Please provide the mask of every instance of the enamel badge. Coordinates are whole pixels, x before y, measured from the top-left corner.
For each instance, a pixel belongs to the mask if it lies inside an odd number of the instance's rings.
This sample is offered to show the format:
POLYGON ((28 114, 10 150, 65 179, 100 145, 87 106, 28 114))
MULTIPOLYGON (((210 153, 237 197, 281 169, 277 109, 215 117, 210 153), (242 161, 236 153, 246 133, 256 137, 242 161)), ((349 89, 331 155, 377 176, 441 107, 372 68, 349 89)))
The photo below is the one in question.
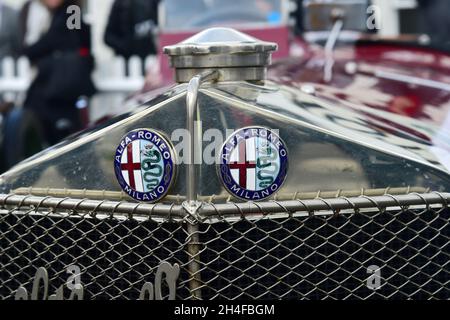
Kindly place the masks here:
POLYGON ((286 145, 277 134, 269 129, 262 127, 247 127, 234 132, 226 141, 221 150, 219 162, 219 176, 228 192, 238 198, 248 201, 258 201, 268 198, 280 189, 286 177, 288 168, 288 157, 286 145))
POLYGON ((170 142, 161 134, 153 130, 147 129, 137 129, 125 135, 117 148, 114 163, 115 173, 118 181, 123 191, 133 198, 139 201, 154 202, 158 201, 166 195, 175 177, 175 165, 173 148, 170 142))

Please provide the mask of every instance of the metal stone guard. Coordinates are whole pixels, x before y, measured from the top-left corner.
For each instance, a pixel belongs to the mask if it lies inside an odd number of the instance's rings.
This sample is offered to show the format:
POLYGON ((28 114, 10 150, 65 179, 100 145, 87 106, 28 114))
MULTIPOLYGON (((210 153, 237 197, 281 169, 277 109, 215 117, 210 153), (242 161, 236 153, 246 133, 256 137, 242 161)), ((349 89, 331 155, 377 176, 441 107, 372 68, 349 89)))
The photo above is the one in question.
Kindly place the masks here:
MULTIPOLYGON (((236 221, 258 219, 262 220, 275 221, 283 214, 292 217, 334 216, 338 215, 350 217, 367 212, 366 216, 369 220, 373 212, 375 217, 378 213, 396 211, 399 207, 402 212, 408 209, 423 209, 432 210, 449 207, 450 201, 450 193, 435 193, 412 193, 404 195, 387 195, 371 197, 366 196, 352 197, 341 197, 325 199, 319 198, 307 200, 274 201, 218 204, 202 202, 194 215, 190 214, 182 205, 137 203, 80 199, 12 195, 0 195, 0 216, 11 214, 18 216, 27 216, 67 218, 91 221, 113 218, 119 220, 154 221, 158 224, 171 221, 181 223, 185 226, 186 238, 184 252, 189 254, 184 269, 189 272, 189 276, 180 285, 188 286, 192 298, 201 299, 205 285, 199 275, 206 271, 204 262, 199 259, 199 252, 206 250, 210 245, 209 240, 203 243, 191 235, 199 235, 198 227, 204 224, 213 226, 217 221, 228 221, 232 224, 236 221), (192 231, 188 229, 194 227, 192 231)), ((210 250, 215 250, 214 245, 210 250)))
POLYGON ((16 195, 12 194, 8 195, 4 194, 0 195, 0 212, 7 207, 12 207, 16 210, 29 208, 35 211, 46 209, 55 213, 59 210, 86 212, 88 217, 102 218, 111 216, 137 219, 142 218, 148 219, 185 220, 191 223, 207 222, 208 218, 242 217, 247 215, 258 214, 268 215, 284 213, 289 214, 302 214, 306 215, 343 213, 347 210, 371 210, 375 209, 381 211, 390 208, 402 208, 414 206, 426 207, 437 206, 442 206, 446 207, 450 205, 450 193, 431 192, 422 194, 416 193, 401 195, 388 195, 378 196, 340 197, 325 199, 319 198, 308 200, 269 201, 259 202, 231 203, 216 204, 203 202, 194 215, 189 215, 182 205, 157 204, 124 202, 66 198, 44 197, 16 195))

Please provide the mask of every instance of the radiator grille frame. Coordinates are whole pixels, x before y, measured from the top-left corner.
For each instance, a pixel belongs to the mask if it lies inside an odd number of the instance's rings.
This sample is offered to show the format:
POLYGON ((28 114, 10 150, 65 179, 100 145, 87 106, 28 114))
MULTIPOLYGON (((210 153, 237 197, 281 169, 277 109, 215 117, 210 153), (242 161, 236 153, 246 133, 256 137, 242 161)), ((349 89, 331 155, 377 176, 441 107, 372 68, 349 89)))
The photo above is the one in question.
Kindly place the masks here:
MULTIPOLYGON (((450 193, 413 193, 404 195, 360 196, 361 197, 238 203, 202 203, 196 211, 190 211, 177 204, 147 204, 98 200, 9 195, 0 195, 0 281, 0 299, 12 299, 21 285, 31 294, 35 272, 40 266, 47 269, 49 280, 48 296, 64 285, 67 278, 66 268, 70 265, 80 265, 85 299, 137 299, 145 282, 154 283, 158 266, 164 261, 180 266, 176 295, 179 299, 450 299, 450 193), (377 290, 367 288, 368 268, 374 265, 380 268, 382 287, 377 290)), ((162 298, 168 298, 168 289, 163 286, 162 298)))

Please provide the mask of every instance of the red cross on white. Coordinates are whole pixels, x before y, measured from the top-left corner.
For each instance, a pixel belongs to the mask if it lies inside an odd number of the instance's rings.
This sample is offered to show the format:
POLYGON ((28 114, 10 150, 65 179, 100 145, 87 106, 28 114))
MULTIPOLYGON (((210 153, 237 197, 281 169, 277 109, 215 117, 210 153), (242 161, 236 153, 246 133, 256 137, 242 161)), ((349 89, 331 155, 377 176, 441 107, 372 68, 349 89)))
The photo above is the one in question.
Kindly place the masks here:
POLYGON ((231 155, 230 160, 229 167, 231 171, 232 175, 236 182, 238 182, 241 187, 251 190, 255 190, 256 161, 255 156, 255 139, 247 139, 242 141, 238 144, 238 148, 235 149, 231 155))
POLYGON ((126 151, 127 152, 123 152, 121 160, 121 166, 122 174, 125 180, 130 187, 135 190, 140 192, 144 191, 142 179, 141 166, 140 143, 139 139, 127 144, 126 151))

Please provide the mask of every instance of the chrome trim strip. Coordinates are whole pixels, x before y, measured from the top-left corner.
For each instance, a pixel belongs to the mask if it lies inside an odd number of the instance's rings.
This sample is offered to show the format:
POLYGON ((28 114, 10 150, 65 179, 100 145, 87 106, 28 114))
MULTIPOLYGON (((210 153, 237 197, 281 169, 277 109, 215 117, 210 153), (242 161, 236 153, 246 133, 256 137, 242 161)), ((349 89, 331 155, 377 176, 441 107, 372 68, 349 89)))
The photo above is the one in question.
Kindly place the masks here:
POLYGON ((334 24, 326 43, 324 49, 325 54, 324 75, 324 81, 329 83, 332 79, 333 74, 334 58, 334 49, 344 25, 344 22, 342 18, 339 18, 334 24))
POLYGON ((201 84, 210 80, 216 80, 219 75, 218 71, 214 70, 206 71, 193 77, 189 82, 187 89, 186 100, 187 111, 186 126, 190 135, 189 154, 189 161, 186 179, 187 196, 187 200, 190 206, 196 201, 196 184, 195 159, 194 151, 195 149, 195 118, 197 110, 197 102, 198 92, 201 84))
MULTIPOLYGON (((187 110, 186 125, 190 136, 189 151, 189 160, 186 177, 186 201, 181 204, 188 218, 190 217, 196 220, 197 212, 201 205, 197 200, 197 178, 195 160, 195 146, 196 142, 195 127, 195 123, 198 107, 198 94, 201 84, 207 81, 214 81, 218 79, 220 73, 216 70, 207 70, 195 76, 190 80, 187 88, 186 101, 187 110)), ((200 251, 198 229, 198 225, 194 223, 187 226, 190 236, 190 240, 187 246, 187 249, 193 260, 189 264, 189 269, 192 279, 189 283, 190 289, 192 293, 197 299, 201 299, 201 285, 199 255, 200 251)))
POLYGON ((450 84, 428 79, 424 79, 407 75, 398 74, 396 73, 388 72, 380 70, 375 71, 375 76, 381 78, 410 84, 415 85, 441 90, 448 91, 450 92, 450 84))

